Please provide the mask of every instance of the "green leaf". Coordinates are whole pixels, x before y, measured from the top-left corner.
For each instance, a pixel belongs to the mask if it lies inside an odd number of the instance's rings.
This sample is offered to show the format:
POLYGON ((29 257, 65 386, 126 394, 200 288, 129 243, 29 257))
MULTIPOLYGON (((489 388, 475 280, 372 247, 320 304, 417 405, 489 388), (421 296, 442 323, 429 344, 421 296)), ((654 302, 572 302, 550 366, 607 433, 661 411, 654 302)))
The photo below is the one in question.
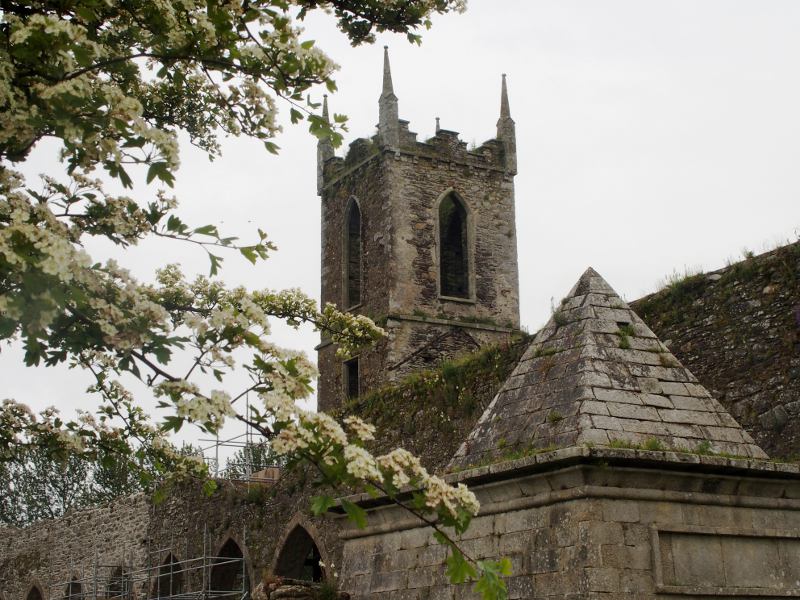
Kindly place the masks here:
POLYGON ((221 264, 223 260, 222 258, 213 254, 209 253, 210 269, 210 276, 214 276, 218 274, 221 264))
POLYGON ((182 221, 178 217, 174 215, 170 215, 167 222, 167 229, 170 231, 179 232, 185 227, 182 221))
POLYGON ((303 114, 298 110, 294 108, 290 109, 290 118, 292 123, 295 124, 302 120, 303 120, 303 114))
POLYGON ((159 363, 164 364, 168 363, 171 355, 171 351, 169 348, 162 346, 157 346, 152 349, 152 352, 156 357, 159 363))
POLYGON ((210 224, 194 229, 194 234, 213 236, 217 237, 218 233, 216 226, 210 224))
POLYGON ((455 584, 462 583, 473 579, 477 579, 478 575, 477 571, 465 558, 461 551, 451 545, 451 552, 447 559, 447 567, 446 572, 450 582, 455 584))
POLYGON ((312 499, 311 506, 311 511, 313 515, 318 516, 326 512, 330 508, 335 505, 335 500, 332 496, 325 495, 316 496, 312 499))
POLYGON ((507 576, 511 574, 511 563, 508 558, 504 558, 499 561, 478 561, 477 564, 481 574, 475 586, 475 588, 481 595, 484 600, 506 600, 508 596, 506 584, 500 576, 507 576))
POLYGON ((365 528, 367 523, 367 514, 365 510, 359 506, 345 499, 341 499, 341 504, 351 521, 353 521, 359 529, 365 528))
POLYGON ((255 264, 258 258, 257 254, 254 247, 240 247, 240 253, 248 260, 253 264, 255 264))
POLYGON ((278 154, 280 147, 276 144, 272 142, 268 141, 264 141, 264 145, 267 151, 273 154, 278 154))
POLYGON ((159 176, 159 172, 163 169, 164 163, 160 162, 149 165, 146 181, 149 185, 155 178, 159 176))
POLYGON ((204 483, 202 489, 206 496, 210 496, 218 489, 218 484, 212 479, 207 479, 204 483))

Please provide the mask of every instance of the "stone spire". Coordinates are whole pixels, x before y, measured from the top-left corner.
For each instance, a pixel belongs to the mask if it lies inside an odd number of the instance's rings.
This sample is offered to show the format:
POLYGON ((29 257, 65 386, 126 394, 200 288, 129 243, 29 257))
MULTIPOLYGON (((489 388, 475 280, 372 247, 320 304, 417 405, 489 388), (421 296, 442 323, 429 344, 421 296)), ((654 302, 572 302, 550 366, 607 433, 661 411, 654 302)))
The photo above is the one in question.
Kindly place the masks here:
POLYGON ((400 136, 400 130, 398 108, 398 99, 394 93, 388 53, 388 46, 384 46, 383 86, 381 95, 379 99, 379 132, 381 141, 384 145, 396 147, 399 146, 400 136))
POLYGON ((677 359, 597 272, 589 268, 561 303, 551 319, 537 335, 513 372, 488 407, 450 464, 459 468, 501 461, 511 453, 535 452, 544 448, 625 445, 647 449, 726 454, 757 459, 768 458, 764 452, 723 407, 677 359))
POLYGON ((517 174, 516 140, 515 131, 515 124, 510 115, 510 111, 507 88, 506 77, 503 73, 502 77, 500 118, 497 123, 497 139, 503 143, 506 168, 507 172, 513 175, 517 174))
MULTIPOLYGON (((329 139, 319 139, 317 149, 317 191, 320 195, 324 184, 324 165, 326 161, 335 156, 334 149, 329 139)), ((330 124, 328 108, 327 95, 324 95, 322 118, 330 124)))

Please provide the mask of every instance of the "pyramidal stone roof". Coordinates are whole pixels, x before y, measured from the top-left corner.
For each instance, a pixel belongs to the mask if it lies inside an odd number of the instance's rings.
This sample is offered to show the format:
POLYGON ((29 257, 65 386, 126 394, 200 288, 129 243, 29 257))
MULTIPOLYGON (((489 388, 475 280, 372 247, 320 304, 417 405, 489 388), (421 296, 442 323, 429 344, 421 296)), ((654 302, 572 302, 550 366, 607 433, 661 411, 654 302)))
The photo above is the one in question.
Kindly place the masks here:
POLYGON ((588 268, 526 351, 517 367, 490 404, 448 466, 452 469, 462 469, 516 457, 540 450, 580 446, 617 447, 716 453, 752 458, 768 458, 765 453, 722 406, 677 359, 597 272, 588 268))

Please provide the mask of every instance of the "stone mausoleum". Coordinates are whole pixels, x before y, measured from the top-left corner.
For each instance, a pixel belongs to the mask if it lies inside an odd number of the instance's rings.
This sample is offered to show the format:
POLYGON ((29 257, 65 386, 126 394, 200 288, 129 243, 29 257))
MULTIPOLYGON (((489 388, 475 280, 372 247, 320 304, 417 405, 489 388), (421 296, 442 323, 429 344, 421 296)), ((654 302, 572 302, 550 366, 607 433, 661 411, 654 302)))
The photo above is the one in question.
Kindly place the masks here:
MULTIPOLYGON (((324 141, 318 148, 317 184, 322 204, 322 300, 369 316, 387 328, 387 339, 358 357, 342 362, 327 339, 319 343, 319 407, 334 414, 357 413, 380 426, 376 451, 401 445, 421 456, 426 467, 473 488, 483 508, 461 543, 473 557, 509 557, 514 569, 507 582, 510 599, 718 599, 800 597, 800 468, 792 461, 800 450, 800 244, 790 245, 712 273, 689 277, 628 306, 599 274, 588 267, 535 337, 520 333, 513 178, 517 170, 515 134, 504 77, 496 138, 469 150, 455 132, 438 128, 434 137, 421 143, 401 119, 386 56, 376 136, 355 141, 342 159, 324 141)), ((294 471, 273 480, 224 481, 210 498, 190 483, 179 485, 158 505, 143 494, 20 529, 0 528, 0 600, 266 599, 331 597, 331 586, 357 600, 457 600, 478 597, 470 585, 449 585, 444 570, 445 553, 426 526, 380 498, 353 496, 371 515, 366 529, 357 529, 337 510, 315 519, 308 512, 313 474, 294 471)))

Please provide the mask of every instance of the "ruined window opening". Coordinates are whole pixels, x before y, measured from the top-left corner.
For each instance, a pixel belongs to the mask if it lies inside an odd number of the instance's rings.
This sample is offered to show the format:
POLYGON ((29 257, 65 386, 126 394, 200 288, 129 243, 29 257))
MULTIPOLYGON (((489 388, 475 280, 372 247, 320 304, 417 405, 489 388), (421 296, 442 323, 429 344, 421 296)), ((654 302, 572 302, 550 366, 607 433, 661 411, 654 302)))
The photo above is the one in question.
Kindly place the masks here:
POLYGON ((344 304, 347 308, 355 306, 361 303, 362 261, 361 218, 361 213, 357 202, 353 200, 349 205, 346 216, 345 259, 345 300, 344 304))
POLYGON ((33 586, 26 596, 26 600, 43 600, 43 595, 41 591, 37 586, 33 586))
POLYGON ((64 596, 64 600, 82 600, 83 596, 81 584, 78 582, 77 578, 73 577, 73 578, 67 585, 65 589, 64 596))
POLYGON ((325 578, 319 549, 310 535, 303 527, 298 525, 292 531, 287 538, 278 558, 275 575, 315 582, 321 582, 325 578))
POLYGON ((344 373, 346 397, 350 399, 358 397, 360 392, 359 369, 359 359, 357 357, 344 362, 344 373))
POLYGON ((151 598, 163 598, 182 594, 184 587, 183 572, 176 557, 171 552, 159 568, 158 576, 151 594, 151 598))
POLYGON ((450 193, 439 203, 440 283, 440 292, 442 296, 469 298, 469 270, 468 247, 467 212, 463 203, 455 194, 450 193))
POLYGON ((117 600, 127 599, 131 597, 131 586, 130 575, 121 567, 116 567, 110 575, 106 591, 106 598, 117 600))
POLYGON ((215 560, 215 563, 211 570, 210 579, 210 589, 214 592, 215 597, 228 598, 240 598, 243 591, 249 593, 249 583, 246 571, 246 567, 242 551, 238 544, 230 538, 223 546, 215 560))

